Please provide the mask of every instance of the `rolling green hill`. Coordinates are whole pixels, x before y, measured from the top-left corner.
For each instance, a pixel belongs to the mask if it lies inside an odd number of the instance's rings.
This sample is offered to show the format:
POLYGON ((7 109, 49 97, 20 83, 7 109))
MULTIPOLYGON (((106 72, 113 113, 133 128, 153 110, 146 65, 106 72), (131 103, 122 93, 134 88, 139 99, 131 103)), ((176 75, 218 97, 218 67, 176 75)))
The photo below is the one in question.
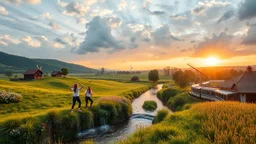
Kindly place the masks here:
POLYGON ((2 73, 6 71, 21 72, 21 73, 27 70, 28 69, 35 69, 37 65, 43 66, 42 67, 44 72, 51 72, 54 70, 59 70, 64 67, 68 69, 69 69, 70 73, 79 73, 90 72, 94 72, 95 70, 90 68, 74 64, 63 62, 57 60, 47 59, 32 59, 24 57, 13 55, 1 52, 0 53, 0 73, 2 73))
POLYGON ((69 71, 80 72, 95 72, 95 70, 90 68, 75 64, 63 62, 58 60, 50 59, 32 59, 41 63, 47 64, 51 66, 58 67, 60 69, 64 67, 69 69, 69 71))

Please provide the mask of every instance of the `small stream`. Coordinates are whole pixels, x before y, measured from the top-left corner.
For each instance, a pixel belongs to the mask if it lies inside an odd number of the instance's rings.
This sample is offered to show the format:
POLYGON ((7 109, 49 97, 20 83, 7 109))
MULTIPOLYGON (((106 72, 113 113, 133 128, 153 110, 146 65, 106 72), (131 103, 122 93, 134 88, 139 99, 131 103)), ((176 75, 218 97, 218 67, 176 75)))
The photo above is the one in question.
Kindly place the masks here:
POLYGON ((162 84, 158 84, 160 85, 157 85, 157 89, 151 89, 144 93, 138 98, 133 100, 132 105, 133 113, 129 120, 119 124, 111 126, 107 125, 104 125, 100 127, 87 130, 80 133, 78 135, 80 139, 85 140, 91 139, 97 144, 104 144, 113 143, 125 138, 131 134, 137 129, 142 127, 146 127, 151 125, 155 115, 156 115, 157 111, 164 108, 169 110, 168 108, 164 106, 160 100, 156 97, 157 91, 158 91, 162 89, 162 84), (157 108, 156 110, 152 112, 144 110, 142 107, 143 103, 147 100, 153 100, 157 102, 157 108))

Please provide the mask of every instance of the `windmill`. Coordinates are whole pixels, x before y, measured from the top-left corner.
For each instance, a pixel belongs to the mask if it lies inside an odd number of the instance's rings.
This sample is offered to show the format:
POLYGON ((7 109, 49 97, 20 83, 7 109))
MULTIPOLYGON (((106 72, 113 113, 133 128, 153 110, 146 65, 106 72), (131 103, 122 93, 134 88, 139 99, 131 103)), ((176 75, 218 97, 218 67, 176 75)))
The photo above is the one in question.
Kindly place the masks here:
POLYGON ((42 71, 42 66, 39 66, 38 64, 36 65, 37 69, 42 71))
POLYGON ((130 70, 132 73, 133 69, 132 65, 130 65, 130 66, 130 70))

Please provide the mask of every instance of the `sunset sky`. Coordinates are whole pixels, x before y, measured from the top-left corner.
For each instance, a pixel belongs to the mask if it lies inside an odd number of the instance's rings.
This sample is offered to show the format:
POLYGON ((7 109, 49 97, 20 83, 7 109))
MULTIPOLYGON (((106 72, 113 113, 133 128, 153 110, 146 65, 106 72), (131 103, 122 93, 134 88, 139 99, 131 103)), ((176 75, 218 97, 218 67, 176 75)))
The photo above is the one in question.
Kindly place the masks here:
POLYGON ((188 62, 198 66, 225 66, 252 65, 256 64, 256 0, 148 0, 0 0, 0 51, 27 57, 32 58, 47 58, 60 60, 75 63, 94 68, 98 68, 103 67, 113 69, 128 70, 132 64, 134 69, 141 69, 162 68, 166 66, 179 67, 185 67, 188 62))

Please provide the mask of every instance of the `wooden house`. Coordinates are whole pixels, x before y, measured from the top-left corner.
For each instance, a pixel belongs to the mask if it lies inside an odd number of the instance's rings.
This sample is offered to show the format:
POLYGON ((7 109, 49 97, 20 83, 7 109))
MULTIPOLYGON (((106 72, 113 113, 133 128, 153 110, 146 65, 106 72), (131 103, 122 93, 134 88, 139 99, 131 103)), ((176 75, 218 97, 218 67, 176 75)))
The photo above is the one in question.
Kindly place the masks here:
POLYGON ((51 74, 52 77, 62 77, 62 73, 59 71, 53 71, 51 74))
POLYGON ((41 79, 43 75, 43 72, 41 70, 37 69, 28 69, 24 74, 24 79, 26 80, 41 79))

